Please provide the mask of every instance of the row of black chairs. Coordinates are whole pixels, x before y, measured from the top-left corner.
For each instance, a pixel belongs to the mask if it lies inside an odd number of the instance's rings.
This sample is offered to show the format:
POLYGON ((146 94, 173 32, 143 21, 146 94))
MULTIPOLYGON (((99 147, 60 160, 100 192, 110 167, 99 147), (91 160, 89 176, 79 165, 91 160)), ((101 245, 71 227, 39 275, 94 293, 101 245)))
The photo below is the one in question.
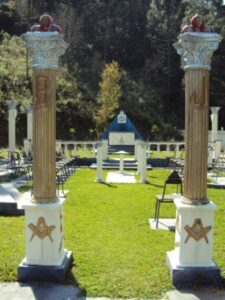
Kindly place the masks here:
POLYGON ((64 184, 65 180, 66 180, 76 171, 77 167, 76 168, 75 158, 61 158, 56 161, 56 184, 58 193, 59 195, 60 187, 64 196, 65 196, 64 184))
POLYGON ((32 169, 32 158, 31 158, 26 155, 25 157, 25 154, 21 155, 20 152, 16 151, 8 151, 8 158, 5 162, 7 167, 7 174, 6 176, 10 179, 19 178, 17 177, 25 176, 25 178, 28 182, 30 180, 30 176, 32 169))
MULTIPOLYGON (((8 178, 11 179, 17 178, 23 176, 25 176, 26 181, 31 181, 32 179, 32 157, 30 153, 26 154, 25 152, 12 151, 8 151, 8 159, 6 160, 8 173, 8 178)), ((65 195, 64 190, 64 184, 65 180, 75 172, 76 168, 76 159, 74 158, 64 158, 60 156, 59 158, 57 155, 56 164, 56 184, 58 195, 61 188, 63 194, 65 195)))

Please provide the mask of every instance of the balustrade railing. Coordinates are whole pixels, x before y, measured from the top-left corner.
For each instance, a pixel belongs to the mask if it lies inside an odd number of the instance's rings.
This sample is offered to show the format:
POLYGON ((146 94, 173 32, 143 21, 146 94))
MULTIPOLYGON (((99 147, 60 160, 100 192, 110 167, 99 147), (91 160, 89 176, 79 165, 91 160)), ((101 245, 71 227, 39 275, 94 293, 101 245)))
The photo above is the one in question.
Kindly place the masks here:
MULTIPOLYGON (((66 156, 94 157, 96 157, 96 151, 98 140, 91 140, 83 141, 79 140, 75 141, 63 140, 56 140, 56 151, 66 156)), ((146 142, 147 146, 147 157, 161 158, 168 157, 178 158, 182 158, 184 150, 185 142, 168 142, 158 141, 156 142, 146 142)), ((25 138, 24 142, 25 152, 31 151, 32 146, 31 145, 31 141, 25 138)))
POLYGON ((156 152, 156 155, 153 157, 159 158, 166 157, 183 158, 185 142, 165 142, 161 141, 159 142, 147 142, 147 149, 148 157, 151 157, 152 152, 156 152))

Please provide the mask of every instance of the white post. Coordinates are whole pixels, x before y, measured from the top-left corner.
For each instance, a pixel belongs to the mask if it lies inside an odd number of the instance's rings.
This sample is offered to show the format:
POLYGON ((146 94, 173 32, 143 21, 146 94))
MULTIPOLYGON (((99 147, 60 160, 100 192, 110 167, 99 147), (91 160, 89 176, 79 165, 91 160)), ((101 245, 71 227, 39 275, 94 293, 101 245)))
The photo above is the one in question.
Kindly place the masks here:
POLYGON ((31 142, 32 141, 33 129, 33 112, 32 105, 25 105, 25 107, 27 114, 27 140, 28 138, 31 142))
POLYGON ((150 150, 151 152, 150 148, 150 144, 147 144, 147 157, 150 158, 150 150))
POLYGON ((102 160, 103 154, 103 147, 102 142, 99 142, 97 148, 97 163, 96 182, 103 182, 102 175, 102 162, 103 158, 102 160))
POLYGON ((103 160, 107 160, 108 158, 108 140, 102 140, 103 154, 102 153, 103 157, 102 156, 103 160))
POLYGON ((146 176, 147 160, 147 156, 146 149, 147 151, 147 146, 145 142, 141 142, 140 148, 141 146, 140 157, 140 182, 142 183, 146 183, 146 176))
POLYGON ((217 140, 218 128, 218 113, 220 109, 220 107, 210 107, 211 113, 212 111, 210 118, 211 116, 212 127, 211 138, 211 142, 215 142, 217 140))
POLYGON ((141 145, 142 141, 138 140, 137 142, 136 140, 136 147, 137 163, 137 174, 140 174, 141 172, 141 145))
POLYGON ((138 142, 140 141, 136 140, 135 139, 134 148, 134 153, 135 151, 134 155, 136 160, 138 160, 138 142))
POLYGON ((11 151, 15 151, 16 149, 16 120, 17 112, 16 107, 18 103, 17 101, 12 100, 8 100, 6 101, 8 108, 8 145, 8 150, 11 151))
POLYGON ((95 158, 96 157, 95 148, 95 144, 92 144, 92 153, 93 153, 92 157, 95 158))
POLYGON ((166 155, 168 158, 169 155, 170 145, 166 145, 166 155))
POLYGON ((120 154, 120 158, 119 171, 122 175, 124 171, 124 165, 123 154, 120 154))
POLYGON ((87 144, 83 144, 83 157, 87 157, 87 144))
POLYGON ((157 144, 157 158, 161 158, 160 148, 160 144, 157 144))

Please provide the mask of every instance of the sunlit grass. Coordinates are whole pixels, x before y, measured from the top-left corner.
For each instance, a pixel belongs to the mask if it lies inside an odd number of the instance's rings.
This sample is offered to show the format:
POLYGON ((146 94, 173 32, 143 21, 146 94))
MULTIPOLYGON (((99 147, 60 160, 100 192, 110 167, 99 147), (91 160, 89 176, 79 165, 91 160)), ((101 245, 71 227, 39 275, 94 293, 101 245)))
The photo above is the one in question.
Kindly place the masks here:
MULTIPOLYGON (((156 299, 161 297, 168 290, 172 288, 168 267, 166 263, 166 252, 174 248, 174 232, 160 230, 154 231, 149 228, 149 218, 154 216, 155 196, 162 191, 163 184, 170 171, 161 169, 154 169, 147 173, 148 184, 101 184, 95 182, 96 171, 85 168, 77 171, 65 184, 65 189, 69 190, 64 210, 65 217, 64 222, 65 247, 73 252, 76 265, 72 270, 73 275, 80 286, 86 291, 87 295, 91 297, 130 298, 148 298, 156 299)), ((0 217, 1 235, 0 260, 0 281, 12 281, 16 280, 17 267, 25 255, 24 224, 24 217, 0 217)), ((208 196, 218 206, 215 215, 214 244, 213 257, 221 269, 221 274, 225 277, 225 217, 225 190, 209 189, 208 196)), ((175 217, 175 208, 173 204, 162 205, 161 217, 175 217)), ((107 170, 102 174, 105 179, 107 170)))

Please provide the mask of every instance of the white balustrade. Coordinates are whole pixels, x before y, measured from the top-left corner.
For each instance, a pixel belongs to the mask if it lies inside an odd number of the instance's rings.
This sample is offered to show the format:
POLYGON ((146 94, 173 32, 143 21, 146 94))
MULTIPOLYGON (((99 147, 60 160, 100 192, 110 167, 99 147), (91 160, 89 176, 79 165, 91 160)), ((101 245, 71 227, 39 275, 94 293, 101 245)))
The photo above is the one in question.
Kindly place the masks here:
MULTIPOLYGON (((85 141, 77 140, 78 141, 58 140, 56 142, 56 151, 62 153, 67 156, 76 156, 78 155, 82 157, 87 157, 88 153, 88 149, 92 154, 92 157, 96 157, 96 150, 98 141, 89 140, 85 141)), ((166 157, 162 155, 162 152, 166 152, 166 156, 170 157, 174 157, 178 158, 181 151, 184 151, 184 142, 166 142, 160 141, 158 142, 146 142, 147 147, 146 145, 147 157, 151 157, 151 152, 156 151, 157 155, 157 158, 163 158, 166 157)), ((136 141, 135 152, 135 156, 138 161, 138 141, 136 141)), ((107 154, 106 150, 103 151, 104 158, 107 154)), ((26 139, 26 143, 29 142, 26 139)))

